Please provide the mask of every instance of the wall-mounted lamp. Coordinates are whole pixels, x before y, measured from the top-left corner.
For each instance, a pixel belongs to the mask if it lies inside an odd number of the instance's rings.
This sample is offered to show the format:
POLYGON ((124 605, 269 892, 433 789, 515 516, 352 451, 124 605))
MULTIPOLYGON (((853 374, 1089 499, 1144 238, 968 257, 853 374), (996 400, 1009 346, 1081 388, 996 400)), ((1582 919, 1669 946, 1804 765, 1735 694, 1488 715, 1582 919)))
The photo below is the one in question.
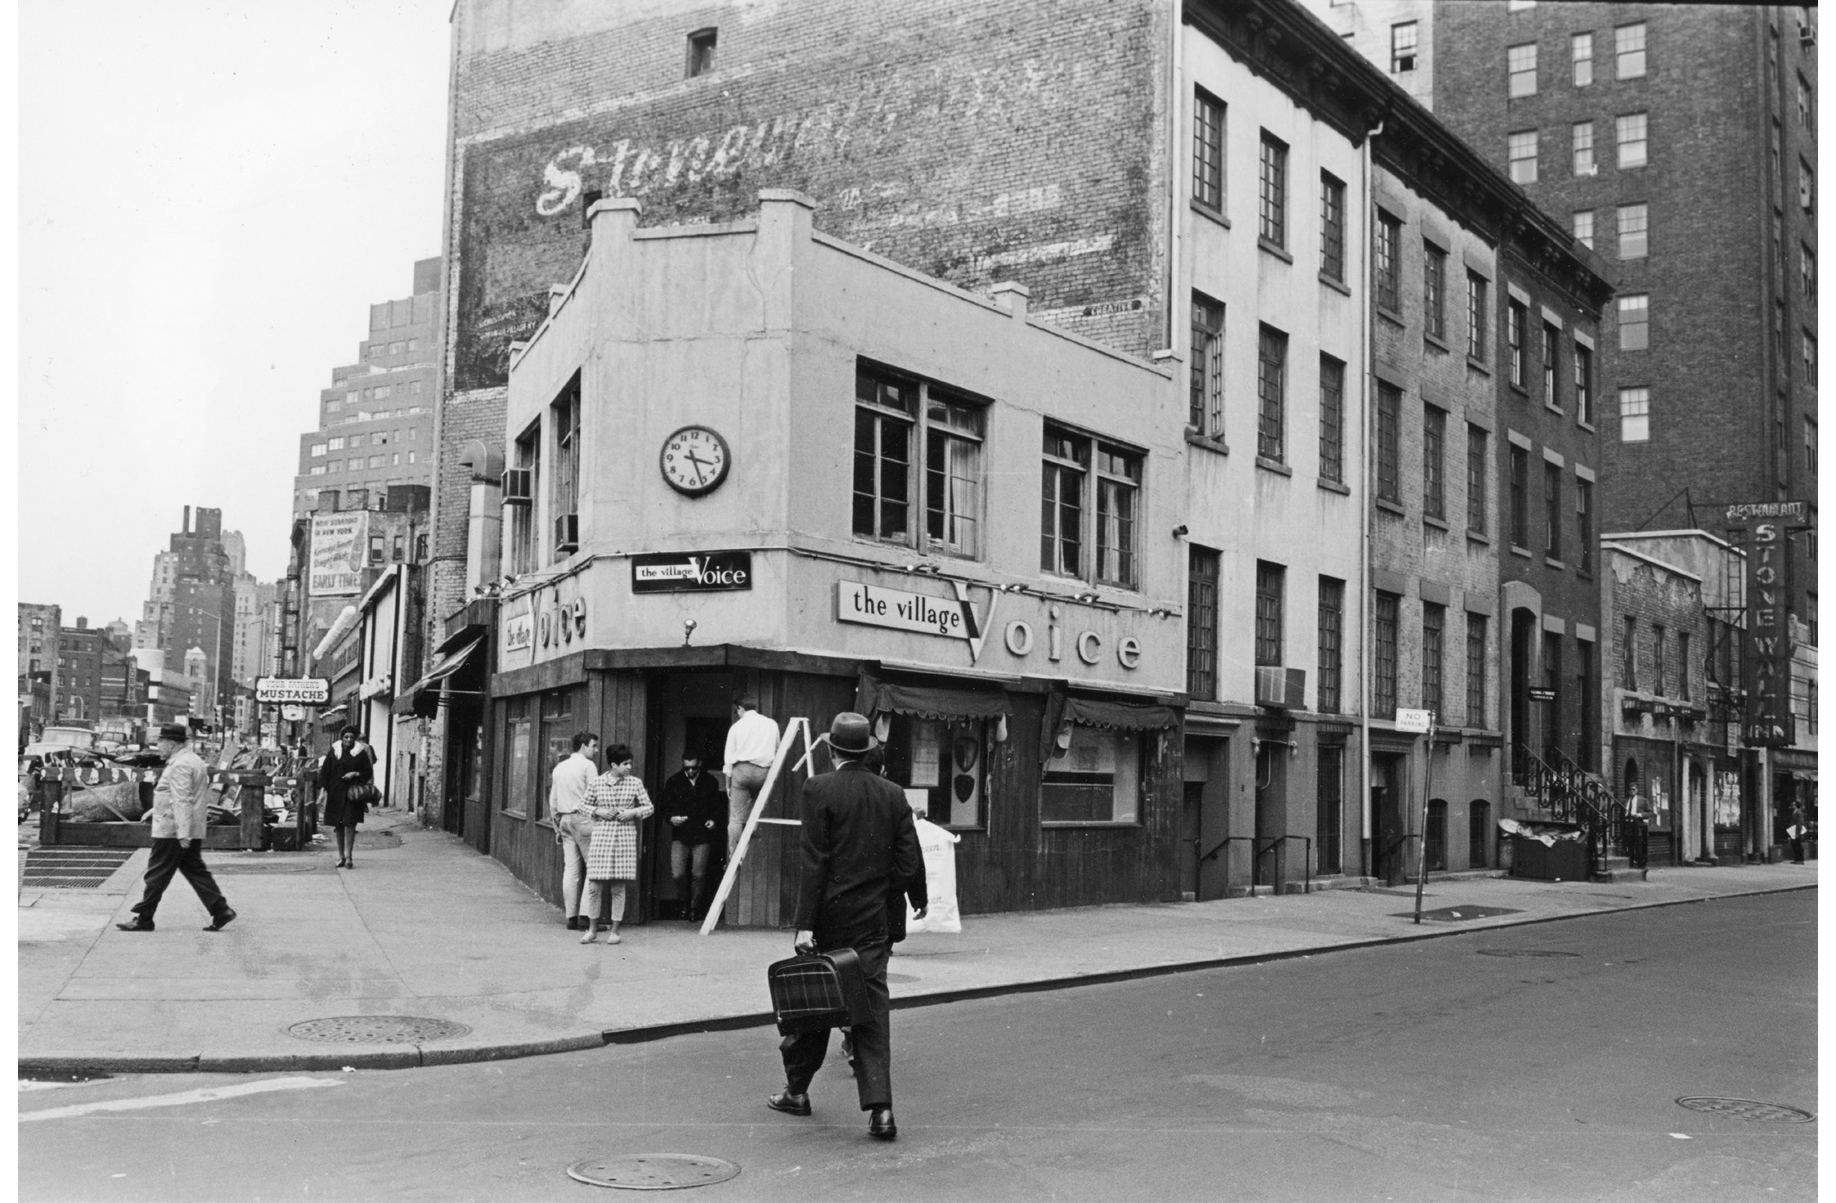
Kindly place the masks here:
POLYGON ((1172 529, 1171 534, 1175 539, 1185 537, 1189 532, 1188 526, 1184 524, 1180 524, 1172 529))
POLYGON ((1099 596, 1094 592, 1081 592, 1076 595, 1076 600, 1087 604, 1096 602, 1099 596))
POLYGON ((694 618, 684 620, 684 635, 683 646, 689 646, 691 636, 698 624, 694 618))

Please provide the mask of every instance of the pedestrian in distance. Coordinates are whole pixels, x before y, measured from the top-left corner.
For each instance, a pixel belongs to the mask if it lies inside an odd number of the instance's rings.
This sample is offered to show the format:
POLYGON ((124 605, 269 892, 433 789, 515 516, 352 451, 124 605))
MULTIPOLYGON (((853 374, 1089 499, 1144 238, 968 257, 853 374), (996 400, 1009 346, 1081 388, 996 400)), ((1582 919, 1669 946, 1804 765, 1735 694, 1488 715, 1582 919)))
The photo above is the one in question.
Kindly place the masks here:
POLYGON ((720 822, 727 808, 715 780, 703 771, 700 753, 689 752, 682 757, 682 770, 668 779, 663 786, 661 812, 671 840, 670 861, 674 889, 686 920, 698 922, 707 899, 705 891, 712 848, 720 833, 720 822))
MULTIPOLYGON (((928 886, 911 810, 900 787, 867 769, 862 761, 877 744, 865 716, 846 711, 835 718, 827 741, 838 767, 807 782, 802 795, 795 952, 804 955, 841 948, 853 948, 867 985, 870 1018, 851 1027, 852 1049, 860 1108, 869 1113, 869 1133, 879 1140, 897 1139, 890 1083, 890 1015, 886 968, 893 938, 890 908, 902 891, 921 918, 928 903, 928 886)), ((807 1088, 826 1057, 829 1029, 785 1036, 780 1045, 786 1076, 786 1088, 766 1100, 770 1108, 798 1116, 812 1113, 807 1088)))
POLYGON ((154 914, 174 874, 182 872, 213 920, 203 930, 220 931, 237 917, 222 894, 201 855, 208 811, 209 767, 189 746, 190 729, 182 723, 163 724, 159 736, 159 749, 166 763, 156 786, 150 815, 151 853, 141 901, 131 908, 137 918, 115 925, 123 931, 150 932, 155 930, 154 914))
POLYGON ((357 830, 377 792, 373 782, 374 757, 369 748, 359 742, 357 728, 347 725, 321 763, 320 778, 326 801, 323 822, 333 828, 339 857, 337 868, 354 868, 353 857, 357 830))
POLYGON ((1806 819, 1805 812, 1801 804, 1794 803, 1791 809, 1787 833, 1790 845, 1791 863, 1798 864, 1806 863, 1805 853, 1806 819))
POLYGON ((580 910, 581 897, 586 878, 586 860, 594 825, 585 808, 588 790, 598 773, 599 738, 591 732, 579 731, 572 738, 572 754, 557 765, 552 774, 549 807, 555 822, 557 844, 561 845, 565 858, 562 887, 564 911, 568 930, 592 929, 596 912, 583 915, 580 910))
MULTIPOLYGON (((637 878, 637 823, 653 814, 655 809, 641 781, 632 774, 633 755, 628 745, 614 744, 606 751, 607 771, 591 783, 585 804, 594 824, 586 865, 586 886, 583 913, 589 917, 599 912, 602 892, 609 894, 609 928, 605 944, 621 943, 618 927, 624 916, 628 885, 637 878)), ((592 944, 596 934, 589 922, 579 943, 592 944)))
POLYGON ((735 701, 733 722, 728 731, 725 747, 723 771, 727 779, 729 806, 728 835, 728 857, 733 857, 756 798, 774 761, 780 737, 780 728, 776 721, 759 713, 757 697, 745 695, 735 701))

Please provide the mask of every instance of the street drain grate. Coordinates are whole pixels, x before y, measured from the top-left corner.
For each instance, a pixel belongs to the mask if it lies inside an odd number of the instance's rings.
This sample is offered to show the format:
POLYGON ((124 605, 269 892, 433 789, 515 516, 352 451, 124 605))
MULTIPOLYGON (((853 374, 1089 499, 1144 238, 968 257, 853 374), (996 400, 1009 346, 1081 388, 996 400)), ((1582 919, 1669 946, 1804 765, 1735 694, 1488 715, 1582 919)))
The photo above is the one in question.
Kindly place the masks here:
POLYGON ((1580 954, 1566 951, 1545 949, 1521 949, 1500 948, 1496 949, 1477 949, 1477 954, 1495 957, 1524 958, 1577 958, 1580 954))
POLYGON ((97 888, 133 855, 134 849, 85 849, 36 848, 29 851, 21 877, 21 888, 97 888))
MULTIPOLYGON (((1473 920, 1520 912, 1515 908, 1479 906, 1455 905, 1422 911, 1423 920, 1438 922, 1455 922, 1473 920)), ((1397 913, 1394 917, 1413 918, 1413 912, 1397 913)))
POLYGON ((286 1034, 302 1040, 338 1044, 415 1043, 461 1037, 472 1032, 469 1026, 438 1019, 403 1016, 350 1016, 307 1021, 286 1028, 286 1034))
POLYGON ((631 1190, 674 1190, 709 1185, 729 1180, 739 1175, 741 1167, 729 1161, 705 1156, 677 1154, 639 1154, 616 1157, 586 1159, 568 1166, 566 1172, 571 1179, 591 1185, 631 1190))
POLYGON ((1814 1121, 1813 1113, 1794 1107, 1745 1099, 1707 1096, 1703 1097, 1683 1097, 1676 1100, 1680 1106, 1700 1112, 1729 1115, 1750 1121, 1774 1123, 1805 1123, 1814 1121))

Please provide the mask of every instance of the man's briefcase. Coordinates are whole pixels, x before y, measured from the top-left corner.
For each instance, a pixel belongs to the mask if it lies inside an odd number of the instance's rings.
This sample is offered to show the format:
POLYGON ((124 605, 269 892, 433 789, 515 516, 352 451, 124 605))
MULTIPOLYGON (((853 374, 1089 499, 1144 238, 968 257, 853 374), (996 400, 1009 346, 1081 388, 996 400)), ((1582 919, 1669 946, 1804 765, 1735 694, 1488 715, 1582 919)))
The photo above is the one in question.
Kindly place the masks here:
POLYGON ((779 1032, 785 1036, 867 1022, 870 1016, 869 990, 857 955, 851 948, 838 948, 817 955, 796 957, 771 964, 766 973, 779 1032))

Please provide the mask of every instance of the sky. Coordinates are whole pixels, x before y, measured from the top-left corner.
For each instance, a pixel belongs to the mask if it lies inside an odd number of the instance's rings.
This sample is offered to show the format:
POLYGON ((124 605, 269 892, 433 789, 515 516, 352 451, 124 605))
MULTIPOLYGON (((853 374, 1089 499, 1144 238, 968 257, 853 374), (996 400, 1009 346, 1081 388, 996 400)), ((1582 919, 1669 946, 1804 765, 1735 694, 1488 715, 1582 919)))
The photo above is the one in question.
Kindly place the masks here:
POLYGON ((372 303, 411 295, 413 261, 440 254, 450 0, 287 0, 279 3, 119 0, 21 0, 18 16, 17 228, 18 392, 17 600, 62 605, 65 625, 139 619, 156 555, 181 525, 184 506, 221 508, 226 528, 244 532, 249 571, 270 582, 285 573, 299 434, 316 426, 318 396, 335 366, 355 362, 372 303))

